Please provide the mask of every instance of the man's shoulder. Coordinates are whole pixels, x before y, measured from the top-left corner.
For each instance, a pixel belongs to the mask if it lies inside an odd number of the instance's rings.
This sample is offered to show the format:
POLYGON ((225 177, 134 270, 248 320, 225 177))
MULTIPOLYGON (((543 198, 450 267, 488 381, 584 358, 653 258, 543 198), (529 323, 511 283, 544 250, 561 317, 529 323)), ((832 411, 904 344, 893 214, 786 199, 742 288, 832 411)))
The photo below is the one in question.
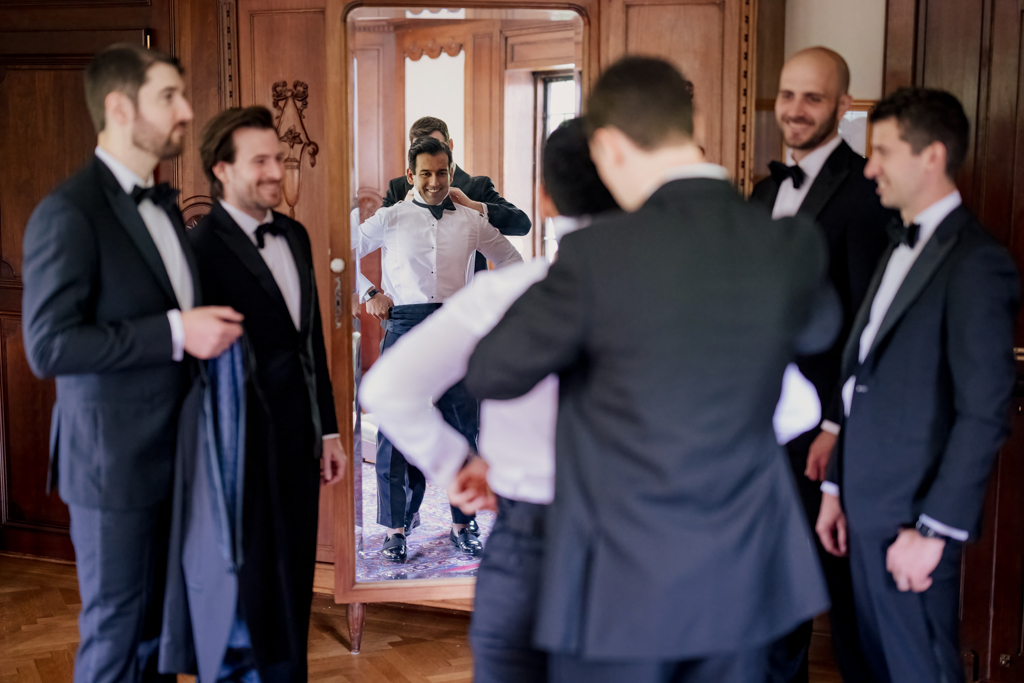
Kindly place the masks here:
POLYGON ((768 197, 778 189, 775 180, 769 175, 753 185, 749 199, 755 202, 766 201, 768 197))
POLYGON ((272 211, 273 219, 274 223, 284 226, 302 236, 308 241, 308 232, 303 224, 296 220, 276 211, 272 211))
POLYGON ((102 183, 95 165, 95 159, 91 161, 48 193, 35 208, 33 215, 36 219, 33 223, 38 223, 40 218, 60 213, 88 220, 109 207, 104 196, 102 183))

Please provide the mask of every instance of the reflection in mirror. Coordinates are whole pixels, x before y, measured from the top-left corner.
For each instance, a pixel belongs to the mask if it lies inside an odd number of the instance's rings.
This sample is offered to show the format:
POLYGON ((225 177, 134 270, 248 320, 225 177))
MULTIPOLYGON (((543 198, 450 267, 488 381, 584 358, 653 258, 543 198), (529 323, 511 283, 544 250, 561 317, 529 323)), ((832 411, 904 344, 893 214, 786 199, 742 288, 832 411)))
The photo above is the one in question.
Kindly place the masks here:
MULTIPOLYGON (((365 305, 353 306, 353 358, 356 382, 393 342, 483 269, 519 260, 554 255, 537 195, 539 159, 543 139, 563 121, 579 113, 583 23, 575 12, 538 10, 362 8, 353 10, 346 19, 350 46, 354 209, 351 217, 355 263, 359 264, 353 297, 365 305), (501 232, 483 255, 453 247, 449 235, 480 229, 501 232), (406 175, 410 145, 420 136, 434 137, 448 148, 440 150, 432 141, 417 146, 415 174, 406 175), (417 204, 442 204, 451 185, 453 198, 474 211, 415 208, 417 204), (453 165, 432 163, 451 151, 453 165), (382 323, 379 317, 391 306, 391 320, 382 323), (482 216, 477 202, 487 203, 482 216)), ((485 510, 473 518, 450 506, 445 490, 429 482, 390 444, 375 415, 354 404, 356 581, 474 576, 495 516, 485 510)), ((474 446, 478 407, 467 395, 452 394, 458 386, 436 402, 438 411, 474 446)))

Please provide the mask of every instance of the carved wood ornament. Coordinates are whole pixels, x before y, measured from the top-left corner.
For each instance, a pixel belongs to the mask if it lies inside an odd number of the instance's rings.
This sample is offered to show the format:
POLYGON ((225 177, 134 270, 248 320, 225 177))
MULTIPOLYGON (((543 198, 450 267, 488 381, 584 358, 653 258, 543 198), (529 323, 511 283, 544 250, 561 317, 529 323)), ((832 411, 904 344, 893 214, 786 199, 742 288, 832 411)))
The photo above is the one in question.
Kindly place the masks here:
POLYGON ((304 154, 308 156, 310 168, 315 168, 319 145, 310 139, 304 124, 304 111, 308 105, 308 85, 304 82, 296 80, 289 89, 286 81, 280 81, 273 84, 272 89, 273 108, 277 111, 275 126, 280 141, 288 146, 289 152, 284 161, 285 171, 282 186, 290 217, 295 218, 294 208, 298 201, 300 194, 302 158, 304 154))
POLYGON ((452 57, 456 56, 462 51, 463 47, 462 43, 456 42, 453 38, 449 38, 445 43, 439 43, 431 38, 424 47, 417 42, 410 42, 405 48, 405 56, 414 61, 419 61, 425 53, 431 59, 438 59, 442 52, 452 57))

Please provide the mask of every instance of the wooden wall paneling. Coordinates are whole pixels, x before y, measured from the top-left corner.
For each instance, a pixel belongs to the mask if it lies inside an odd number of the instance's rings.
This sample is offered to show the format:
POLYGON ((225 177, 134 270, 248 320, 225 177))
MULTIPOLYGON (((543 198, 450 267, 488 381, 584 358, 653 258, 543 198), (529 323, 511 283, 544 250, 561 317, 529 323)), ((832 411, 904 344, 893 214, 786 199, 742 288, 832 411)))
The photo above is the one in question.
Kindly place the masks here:
POLYGON ((474 176, 485 175, 492 178, 498 191, 502 189, 501 151, 500 146, 502 122, 500 118, 502 90, 502 54, 500 42, 500 26, 498 22, 481 22, 470 31, 465 47, 466 53, 465 94, 465 155, 467 172, 474 176))
POLYGON ((563 65, 576 63, 577 53, 578 32, 573 28, 558 30, 502 31, 505 43, 504 56, 505 69, 549 69, 563 65))
POLYGON ((751 8, 740 0, 604 0, 602 4, 602 24, 605 43, 601 60, 603 67, 625 54, 643 54, 663 57, 673 63, 694 83, 696 107, 704 122, 703 134, 698 140, 710 161, 723 165, 738 179, 740 139, 748 131, 739 129, 742 103, 749 95, 745 90, 749 52, 745 49, 751 8))
POLYGON ((524 152, 534 149, 536 134, 536 91, 534 73, 527 69, 504 71, 503 122, 503 196, 522 210, 528 212, 534 224, 532 247, 534 255, 542 253, 542 244, 537 242, 539 235, 542 240, 543 224, 535 209, 533 199, 540 169, 536 168, 534 154, 524 152))
MULTIPOLYGON (((307 92, 306 107, 302 112, 302 122, 309 139, 319 147, 314 163, 308 150, 300 157, 300 187, 293 217, 305 226, 310 236, 324 331, 335 329, 336 308, 335 296, 342 293, 329 269, 332 225, 347 224, 348 210, 334 217, 328 214, 328 197, 335 191, 328 183, 330 148, 326 143, 328 90, 326 47, 326 10, 321 4, 283 0, 242 0, 238 3, 239 87, 240 102, 244 106, 259 104, 268 107, 278 117, 273 95, 275 84, 284 83, 284 88, 301 91, 304 85, 307 92)), ((334 562, 334 496, 339 486, 321 490, 317 561, 334 562)), ((350 352, 335 354, 335 345, 328 343, 327 348, 336 396, 347 396, 348 392, 336 385, 352 374, 344 367, 352 362, 350 352)), ((300 124, 294 112, 286 110, 284 116, 288 126, 300 124)), ((348 415, 347 401, 338 401, 339 415, 348 415)), ((283 201, 277 210, 287 214, 290 208, 283 201)), ((347 248, 338 255, 346 259, 349 252, 347 248)), ((344 307, 346 296, 341 296, 340 306, 344 307)))
POLYGON ((900 87, 909 86, 917 81, 918 52, 923 46, 918 44, 918 16, 924 12, 928 0, 924 0, 919 4, 918 0, 887 0, 886 28, 883 85, 883 92, 887 95, 900 87))
POLYGON ((750 191, 755 183, 768 175, 768 163, 772 160, 780 159, 784 149, 784 142, 774 114, 774 105, 784 58, 785 18, 785 0, 757 0, 756 15, 752 20, 756 28, 752 32, 754 45, 750 48, 755 55, 749 68, 754 75, 752 86, 754 97, 752 116, 747 116, 745 123, 753 128, 753 140, 748 151, 749 166, 743 176, 747 179, 746 190, 750 191))

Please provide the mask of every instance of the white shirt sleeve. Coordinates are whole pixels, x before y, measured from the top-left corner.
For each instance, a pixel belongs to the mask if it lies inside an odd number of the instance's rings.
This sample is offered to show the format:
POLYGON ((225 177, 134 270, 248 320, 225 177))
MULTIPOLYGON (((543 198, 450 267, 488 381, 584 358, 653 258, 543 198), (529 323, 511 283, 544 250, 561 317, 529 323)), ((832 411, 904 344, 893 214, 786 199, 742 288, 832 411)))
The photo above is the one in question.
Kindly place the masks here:
POLYGON ((484 254, 486 258, 494 263, 496 269, 504 267, 522 261, 522 257, 512 244, 494 227, 489 223, 486 215, 481 215, 479 220, 474 222, 477 236, 477 245, 476 250, 484 254))
POLYGON ((385 233, 389 223, 389 212, 387 207, 383 207, 366 221, 360 224, 358 228, 358 234, 355 239, 353 248, 356 252, 357 258, 361 258, 383 246, 385 233))
POLYGON ((172 340, 172 360, 176 362, 182 361, 184 357, 184 351, 185 335, 181 311, 178 309, 172 309, 167 311, 167 315, 170 327, 172 340))

